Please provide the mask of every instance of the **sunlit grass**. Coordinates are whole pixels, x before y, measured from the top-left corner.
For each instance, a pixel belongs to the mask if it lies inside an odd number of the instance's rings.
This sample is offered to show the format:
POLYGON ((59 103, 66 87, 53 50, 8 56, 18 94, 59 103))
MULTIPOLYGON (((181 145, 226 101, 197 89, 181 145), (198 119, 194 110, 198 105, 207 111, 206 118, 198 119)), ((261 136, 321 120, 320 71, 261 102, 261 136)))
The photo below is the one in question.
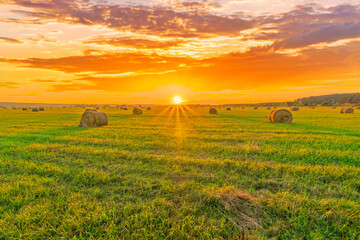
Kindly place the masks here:
POLYGON ((115 109, 103 109, 109 114, 110 126, 100 128, 77 128, 83 109, 55 109, 37 113, 25 112, 18 110, 0 110, 0 239, 98 238, 149 239, 229 239, 244 236, 257 238, 306 239, 356 239, 360 230, 360 145, 359 112, 352 115, 340 115, 338 111, 328 108, 318 108, 314 110, 303 108, 298 112, 294 112, 294 123, 289 125, 271 124, 267 122, 268 111, 263 108, 257 110, 236 108, 231 111, 220 109, 217 115, 208 115, 208 108, 192 108, 181 105, 153 109, 140 116, 133 116, 130 111, 115 109))

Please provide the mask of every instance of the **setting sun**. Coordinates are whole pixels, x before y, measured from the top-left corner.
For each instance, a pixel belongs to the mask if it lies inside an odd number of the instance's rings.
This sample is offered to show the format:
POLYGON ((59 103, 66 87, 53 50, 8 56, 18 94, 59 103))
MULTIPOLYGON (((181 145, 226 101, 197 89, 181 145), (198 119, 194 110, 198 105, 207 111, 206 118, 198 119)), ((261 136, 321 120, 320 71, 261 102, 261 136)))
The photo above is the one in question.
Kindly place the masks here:
POLYGON ((179 96, 175 96, 173 99, 174 104, 181 104, 183 101, 181 97, 179 96))

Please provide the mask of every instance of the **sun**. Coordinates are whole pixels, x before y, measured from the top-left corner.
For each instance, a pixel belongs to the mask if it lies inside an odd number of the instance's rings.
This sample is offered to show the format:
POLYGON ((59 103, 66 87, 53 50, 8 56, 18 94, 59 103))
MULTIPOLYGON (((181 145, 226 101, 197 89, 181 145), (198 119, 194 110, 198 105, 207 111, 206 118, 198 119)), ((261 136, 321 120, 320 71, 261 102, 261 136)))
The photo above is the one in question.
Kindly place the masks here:
POLYGON ((174 104, 181 104, 183 101, 183 99, 179 96, 175 96, 173 99, 174 104))

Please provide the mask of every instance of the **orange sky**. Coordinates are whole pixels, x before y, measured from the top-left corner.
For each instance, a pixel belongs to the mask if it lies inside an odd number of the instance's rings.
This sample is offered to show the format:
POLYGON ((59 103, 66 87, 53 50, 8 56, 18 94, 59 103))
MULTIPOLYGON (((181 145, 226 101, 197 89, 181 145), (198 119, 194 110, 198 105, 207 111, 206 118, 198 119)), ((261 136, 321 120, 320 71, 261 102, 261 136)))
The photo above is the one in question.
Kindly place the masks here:
POLYGON ((317 1, 289 0, 143 0, 118 1, 82 0, 0 0, 0 101, 13 102, 82 103, 144 103, 167 104, 173 95, 180 94, 191 103, 236 103, 292 100, 301 97, 333 93, 360 92, 360 0, 321 0, 317 1))

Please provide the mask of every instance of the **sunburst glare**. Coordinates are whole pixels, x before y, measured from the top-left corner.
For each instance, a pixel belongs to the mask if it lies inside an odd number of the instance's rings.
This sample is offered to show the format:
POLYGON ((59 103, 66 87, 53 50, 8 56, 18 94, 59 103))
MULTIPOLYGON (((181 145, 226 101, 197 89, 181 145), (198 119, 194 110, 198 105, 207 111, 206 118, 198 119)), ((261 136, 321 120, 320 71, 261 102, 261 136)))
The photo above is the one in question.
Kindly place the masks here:
POLYGON ((183 101, 183 100, 180 96, 175 96, 173 99, 173 103, 179 105, 177 104, 181 104, 183 101))

